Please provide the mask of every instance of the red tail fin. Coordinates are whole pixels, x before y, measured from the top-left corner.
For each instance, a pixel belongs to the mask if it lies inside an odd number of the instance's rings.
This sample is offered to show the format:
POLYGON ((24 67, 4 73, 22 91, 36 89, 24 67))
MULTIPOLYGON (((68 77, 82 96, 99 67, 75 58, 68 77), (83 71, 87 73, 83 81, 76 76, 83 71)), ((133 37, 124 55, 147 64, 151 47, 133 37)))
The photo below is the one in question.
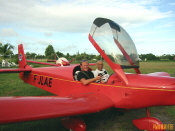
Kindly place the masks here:
POLYGON ((18 45, 18 56, 19 68, 26 68, 28 66, 26 60, 23 47, 23 44, 19 44, 21 45, 18 45))

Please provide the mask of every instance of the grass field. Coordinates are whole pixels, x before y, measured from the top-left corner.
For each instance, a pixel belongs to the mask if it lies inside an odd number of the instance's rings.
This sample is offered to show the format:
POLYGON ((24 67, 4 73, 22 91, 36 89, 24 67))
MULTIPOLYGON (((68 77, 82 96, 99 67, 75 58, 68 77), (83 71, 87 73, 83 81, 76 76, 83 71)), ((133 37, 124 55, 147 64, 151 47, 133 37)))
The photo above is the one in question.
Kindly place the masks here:
MULTIPOLYGON (((123 111, 122 112, 116 109, 112 108, 98 113, 89 114, 80 116, 83 118, 87 125, 87 131, 139 131, 133 126, 132 121, 133 119, 140 118, 146 116, 146 114, 145 109, 139 109, 135 110, 123 111)), ((52 94, 27 84, 20 80, 18 74, 0 74, 0 96, 43 96, 52 95, 52 94)), ((36 121, 26 122, 16 123, 10 124, 0 125, 0 131, 49 131, 47 130, 54 131, 66 131, 61 124, 60 119, 61 118, 56 118, 54 119, 40 120, 36 121)), ((161 72, 166 72, 170 73, 172 77, 175 77, 175 62, 141 62, 140 65, 140 69, 142 73, 161 72)), ((170 123, 175 125, 175 106, 167 106, 163 107, 150 107, 151 115, 158 118, 165 123, 170 124, 170 123)), ((111 75, 112 71, 106 64, 105 67, 111 75)), ((134 72, 131 70, 124 70, 127 72, 134 72)))

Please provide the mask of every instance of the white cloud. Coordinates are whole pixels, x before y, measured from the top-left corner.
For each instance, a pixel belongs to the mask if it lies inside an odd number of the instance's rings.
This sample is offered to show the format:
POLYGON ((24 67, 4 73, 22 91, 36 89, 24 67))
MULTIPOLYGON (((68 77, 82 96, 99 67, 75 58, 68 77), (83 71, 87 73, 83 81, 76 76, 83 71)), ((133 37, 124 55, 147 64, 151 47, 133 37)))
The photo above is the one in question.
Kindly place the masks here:
POLYGON ((14 29, 10 28, 2 28, 4 29, 0 30, 0 36, 5 37, 14 37, 18 36, 18 34, 14 29))
POLYGON ((60 2, 62 3, 52 1, 51 3, 44 0, 37 2, 33 0, 25 2, 21 0, 11 0, 11 2, 5 1, 0 2, 1 6, 0 11, 0 24, 4 24, 7 22, 16 26, 24 28, 32 29, 33 30, 50 32, 54 31, 73 32, 85 32, 89 31, 91 24, 96 17, 107 17, 119 22, 120 24, 124 24, 129 25, 142 23, 152 21, 163 18, 171 16, 171 11, 165 12, 161 12, 157 7, 153 6, 144 6, 147 5, 151 5, 151 3, 147 0, 140 2, 131 1, 125 0, 124 2, 113 0, 110 1, 106 0, 102 0, 95 2, 91 0, 85 1, 80 0, 72 1, 60 2))
POLYGON ((50 37, 54 34, 51 32, 45 32, 44 35, 48 37, 50 37))
POLYGON ((44 46, 51 44, 52 46, 53 42, 50 40, 40 40, 36 42, 37 44, 46 45, 44 46))
POLYGON ((74 50, 75 50, 79 47, 78 46, 74 44, 69 44, 71 45, 68 45, 59 49, 59 51, 64 52, 68 52, 74 50))

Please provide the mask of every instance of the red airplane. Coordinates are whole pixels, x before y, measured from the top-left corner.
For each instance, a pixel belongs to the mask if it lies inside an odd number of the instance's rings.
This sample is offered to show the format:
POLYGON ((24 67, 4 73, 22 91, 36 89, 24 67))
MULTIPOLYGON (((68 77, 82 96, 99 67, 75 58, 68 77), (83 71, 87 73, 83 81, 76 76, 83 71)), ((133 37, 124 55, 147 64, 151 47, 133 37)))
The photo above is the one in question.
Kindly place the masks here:
MULTIPOLYGON (((47 62, 54 62, 59 66, 66 66, 70 65, 70 63, 74 60, 69 61, 64 57, 60 57, 60 59, 55 53, 55 60, 47 60, 47 62), (56 61, 56 55, 58 58, 56 61)), ((34 63, 35 63, 35 61, 31 62, 34 63)), ((39 64, 40 64, 40 63, 39 62, 39 64)))
POLYGON ((71 117, 77 115, 98 112, 112 107, 126 109, 130 109, 147 108, 147 117, 133 120, 133 124, 140 130, 157 131, 164 131, 162 122, 156 118, 150 116, 148 107, 157 106, 175 105, 175 78, 171 77, 168 73, 163 72, 159 72, 148 74, 141 74, 139 68, 139 58, 134 44, 127 32, 119 25, 109 19, 103 18, 96 18, 91 28, 89 39, 93 45, 112 69, 114 72, 105 84, 101 83, 92 83, 88 85, 84 85, 80 82, 74 80, 74 75, 77 70, 81 70, 79 64, 77 64, 66 66, 46 67, 38 68, 31 68, 27 63, 23 49, 23 45, 22 44, 18 46, 18 51, 19 69, 0 69, 1 73, 8 72, 15 72, 19 73, 20 78, 25 82, 42 89, 57 95, 58 96, 24 97, 0 97, 0 123, 5 123, 25 121, 59 117, 66 117, 62 119, 63 125, 67 128, 76 131, 86 131, 86 125, 82 119, 71 117), (133 68, 137 74, 124 73, 123 68, 133 68))

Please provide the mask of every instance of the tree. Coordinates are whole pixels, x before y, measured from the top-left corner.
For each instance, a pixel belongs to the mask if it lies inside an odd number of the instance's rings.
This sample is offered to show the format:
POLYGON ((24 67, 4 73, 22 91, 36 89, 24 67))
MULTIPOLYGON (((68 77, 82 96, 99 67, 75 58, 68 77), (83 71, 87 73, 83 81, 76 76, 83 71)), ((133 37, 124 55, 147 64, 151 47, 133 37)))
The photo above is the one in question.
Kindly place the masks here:
POLYGON ((143 54, 139 55, 139 58, 142 60, 159 60, 159 57, 156 57, 154 54, 150 53, 148 54, 143 54))
POLYGON ((159 60, 159 58, 154 55, 155 54, 150 53, 148 54, 147 55, 147 60, 159 60))
POLYGON ((26 59, 31 59, 31 54, 28 52, 26 52, 25 57, 26 55, 26 59))
POLYGON ((13 47, 12 45, 8 43, 3 45, 4 44, 0 43, 0 54, 4 57, 2 58, 6 58, 8 56, 13 54, 13 51, 12 50, 14 49, 14 45, 13 47))
POLYGON ((64 57, 64 54, 58 51, 56 53, 59 58, 62 57, 64 57))
POLYGON ((0 45, 0 53, 1 55, 2 44, 1 42, 0 45))
POLYGON ((30 55, 32 59, 35 59, 35 56, 38 54, 34 53, 31 53, 30 55))
POLYGON ((161 58, 159 59, 164 60, 173 60, 174 58, 174 56, 169 54, 165 54, 159 57, 161 58))
POLYGON ((39 55, 34 56, 38 59, 44 59, 46 57, 43 55, 37 54, 39 55))
POLYGON ((69 53, 67 53, 66 56, 67 59, 71 59, 71 57, 69 53))
POLYGON ((50 59, 54 59, 55 53, 54 49, 52 45, 48 45, 48 46, 45 51, 45 56, 50 59))
POLYGON ((98 60, 102 60, 102 59, 101 55, 96 55, 95 59, 96 58, 98 60))

